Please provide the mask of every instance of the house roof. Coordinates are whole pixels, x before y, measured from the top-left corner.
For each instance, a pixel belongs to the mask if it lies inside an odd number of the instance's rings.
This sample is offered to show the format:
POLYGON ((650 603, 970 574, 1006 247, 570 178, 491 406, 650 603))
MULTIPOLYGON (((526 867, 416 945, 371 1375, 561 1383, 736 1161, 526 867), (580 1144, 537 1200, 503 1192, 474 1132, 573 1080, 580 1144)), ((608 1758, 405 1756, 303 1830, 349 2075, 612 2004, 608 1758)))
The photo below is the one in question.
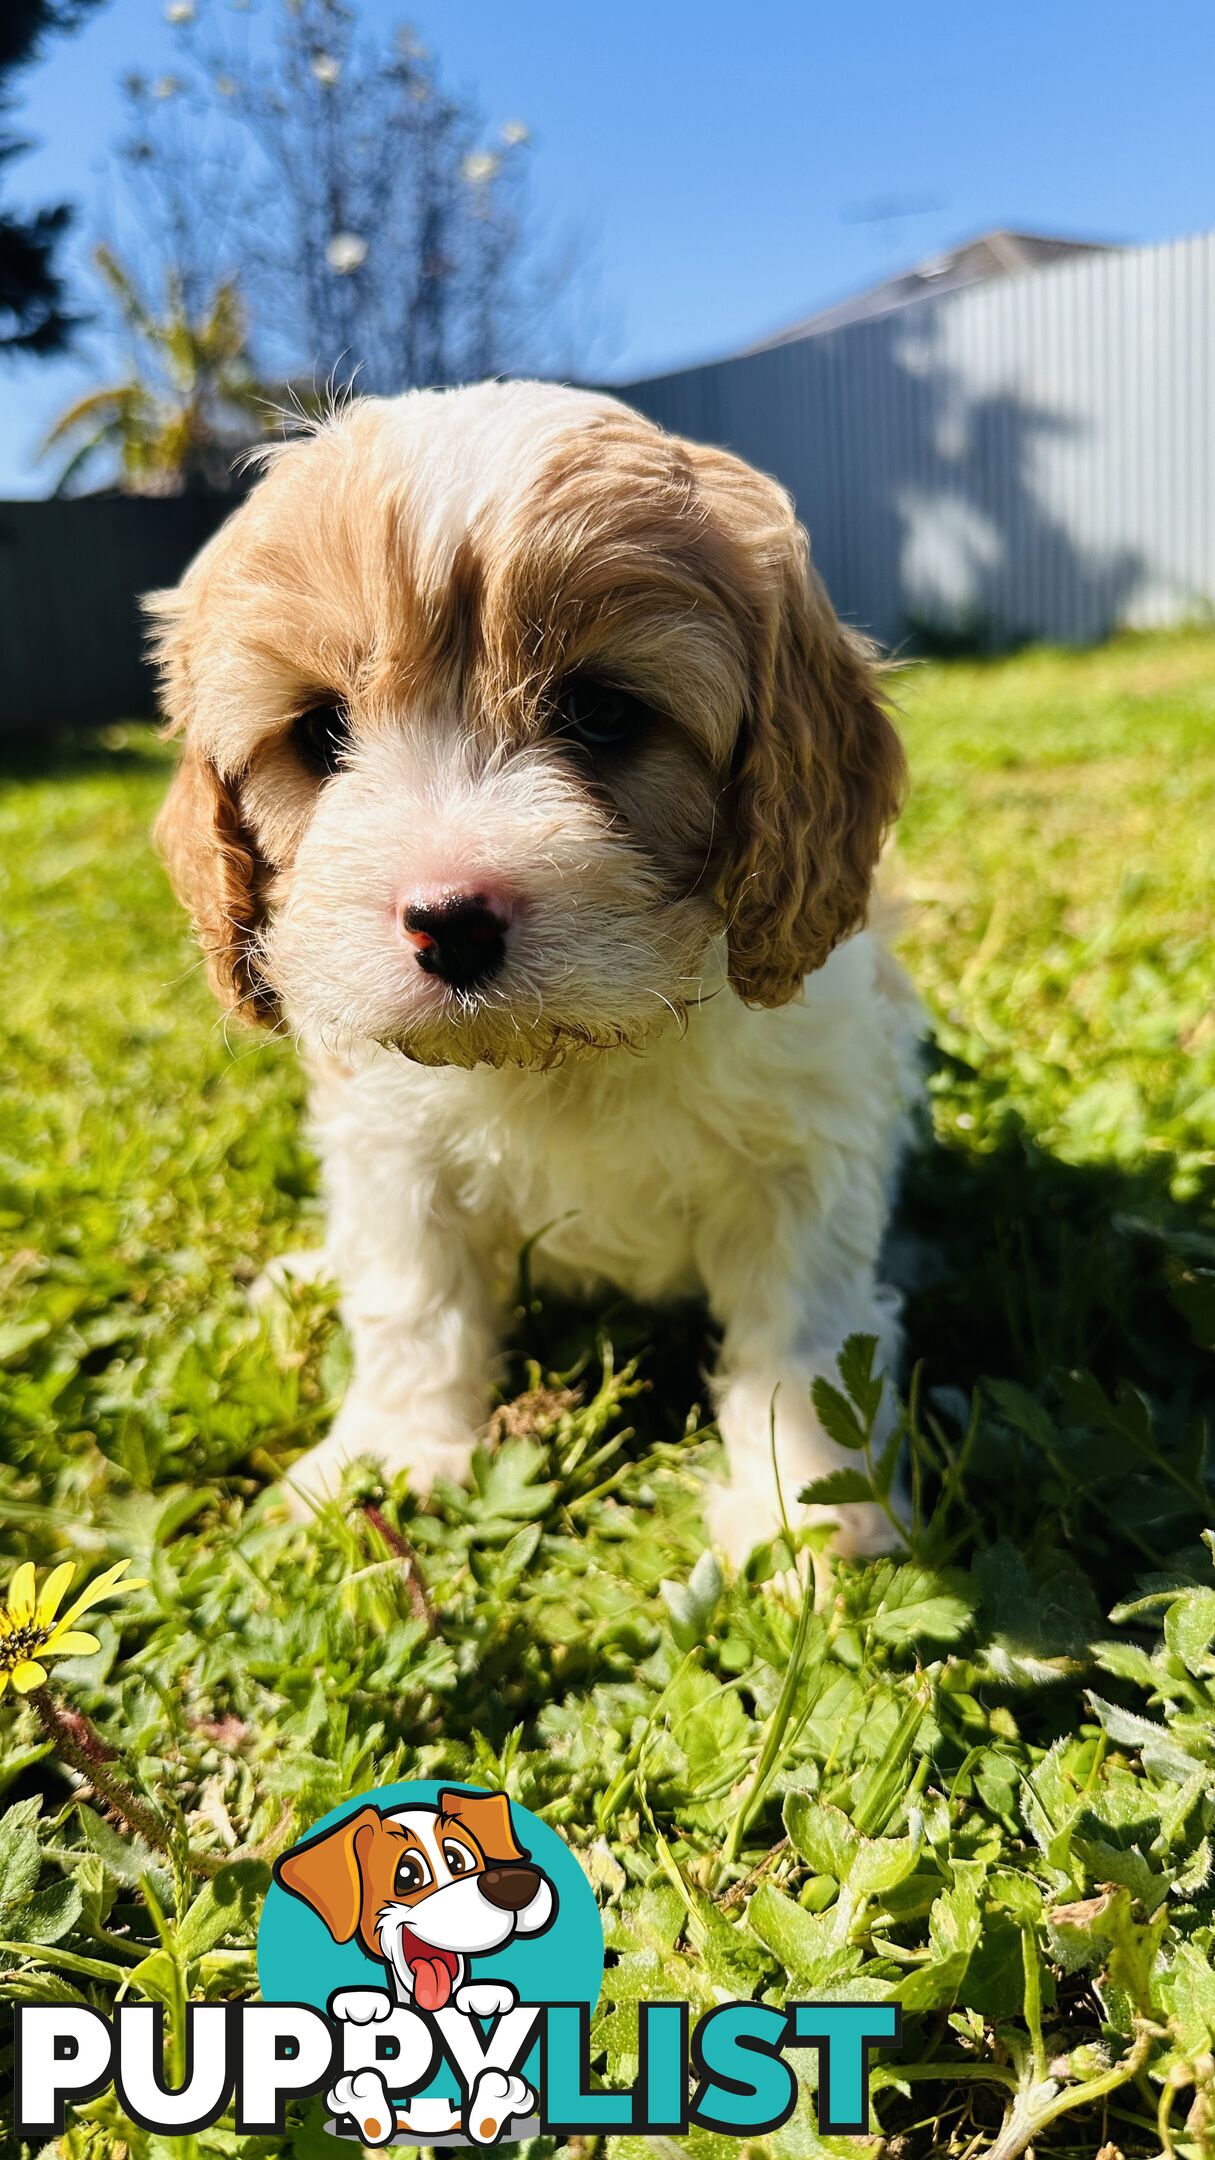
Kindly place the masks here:
POLYGON ((749 352, 757 352, 873 318, 905 307, 922 298, 989 281, 1073 257, 1113 251, 1107 243, 996 228, 925 259, 913 267, 815 313, 745 348, 749 352))

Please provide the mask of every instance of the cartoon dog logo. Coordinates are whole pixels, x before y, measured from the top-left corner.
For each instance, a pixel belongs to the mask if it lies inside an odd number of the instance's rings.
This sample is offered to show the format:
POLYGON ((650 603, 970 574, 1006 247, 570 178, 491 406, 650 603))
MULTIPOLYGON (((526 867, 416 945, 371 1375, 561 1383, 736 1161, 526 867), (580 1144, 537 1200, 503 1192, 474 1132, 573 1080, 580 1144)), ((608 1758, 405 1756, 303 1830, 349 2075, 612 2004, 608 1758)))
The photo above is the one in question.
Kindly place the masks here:
MULTIPOLYGON (((451 2019, 499 2018, 517 2005, 516 1991, 500 1980, 477 1980, 470 1968, 475 1959, 501 1950, 517 1936, 537 1936, 551 1925, 558 1907, 553 1884, 518 1843, 506 1794, 444 1789, 434 1805, 417 1803, 383 1812, 370 1804, 279 1858, 273 1873, 282 1888, 311 1907, 339 1945, 355 1940, 384 1968, 386 1987, 341 1988, 330 2001, 331 2015, 359 2026, 382 2021, 400 2007, 426 2013, 425 2019, 409 2021, 413 2058, 393 2061, 393 2084, 416 2090, 429 2076, 439 2055, 430 2020, 455 2039, 451 2019)), ((466 2112, 423 2099, 412 2109, 393 2103, 383 2072, 370 2066, 340 2076, 326 2098, 335 2115, 350 2117, 366 2143, 382 2144, 402 2129, 431 2138, 465 2129, 477 2144, 493 2144, 507 2124, 535 2109, 535 2093, 514 2071, 483 2067, 469 2093, 466 2112)))

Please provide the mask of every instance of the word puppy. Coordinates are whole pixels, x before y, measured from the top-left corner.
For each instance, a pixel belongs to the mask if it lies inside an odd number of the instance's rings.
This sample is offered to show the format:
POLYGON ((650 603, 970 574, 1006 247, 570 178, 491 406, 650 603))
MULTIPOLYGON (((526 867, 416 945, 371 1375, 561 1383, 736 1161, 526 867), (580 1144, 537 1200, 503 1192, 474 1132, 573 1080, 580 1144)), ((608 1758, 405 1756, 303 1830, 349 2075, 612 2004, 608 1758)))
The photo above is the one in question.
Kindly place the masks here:
MULTIPOLYGON (((834 618, 786 494, 733 456, 667 435, 609 397, 520 382, 357 402, 267 455, 265 475, 172 591, 151 598, 166 706, 185 748, 158 833, 224 1002, 254 1021, 291 1030, 308 1065, 329 1206, 324 1266, 339 1279, 355 1374, 333 1430, 291 1473, 303 1495, 333 1489, 347 1460, 369 1455, 423 1492, 435 1477, 461 1478, 490 1404, 503 1311, 527 1239, 538 1277, 573 1291, 609 1284, 649 1301, 703 1292, 723 1340, 713 1384, 729 1480, 709 1497, 710 1532, 739 1561, 841 1456, 816 1419, 810 1389, 854 1331, 877 1336, 887 1366, 897 1353, 897 1307, 876 1274, 900 1112, 912 1074, 916 1011, 908 986, 866 920, 874 868, 903 789, 904 763, 869 654, 834 618)), ((829 1511, 853 1551, 879 1540, 878 1510, 859 1503, 829 1511)))

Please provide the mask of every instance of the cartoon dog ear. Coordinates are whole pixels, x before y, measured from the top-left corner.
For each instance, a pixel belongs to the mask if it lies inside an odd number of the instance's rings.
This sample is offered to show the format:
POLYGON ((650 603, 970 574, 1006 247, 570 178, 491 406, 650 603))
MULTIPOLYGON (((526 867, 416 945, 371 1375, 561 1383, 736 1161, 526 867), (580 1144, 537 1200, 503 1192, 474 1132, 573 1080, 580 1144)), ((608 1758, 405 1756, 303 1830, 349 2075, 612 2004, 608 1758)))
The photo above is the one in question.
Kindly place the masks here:
POLYGON ((367 1805, 330 1830, 283 1855, 273 1866, 274 1880, 317 1912, 334 1941, 341 1944, 352 1940, 358 1926, 362 1903, 362 1883, 359 1848, 369 1830, 381 1820, 378 1810, 367 1805))
POLYGON ((520 1860, 528 1857, 515 1836, 508 1797, 504 1792, 474 1795, 448 1789, 439 1793, 438 1805, 440 1818, 458 1820, 469 1832, 487 1860, 498 1862, 520 1860))

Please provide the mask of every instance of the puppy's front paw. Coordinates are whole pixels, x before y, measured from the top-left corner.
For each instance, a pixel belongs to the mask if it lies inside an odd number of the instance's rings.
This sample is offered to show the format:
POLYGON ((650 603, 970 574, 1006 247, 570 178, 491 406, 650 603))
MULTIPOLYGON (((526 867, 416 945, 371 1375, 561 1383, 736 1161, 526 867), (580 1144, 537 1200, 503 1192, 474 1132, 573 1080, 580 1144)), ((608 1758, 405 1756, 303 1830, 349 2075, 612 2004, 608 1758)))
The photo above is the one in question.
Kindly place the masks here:
POLYGON ((462 2014, 488 2018, 503 2014, 513 2008, 519 2000, 515 1991, 508 1983, 485 1981, 467 1983, 456 1991, 455 2008, 462 2014))
POLYGON ((795 1518, 809 1524, 826 1522, 836 1525, 830 1548, 840 1557, 863 1558, 878 1556, 898 1550, 904 1541, 882 1507, 874 1502, 854 1502, 835 1505, 812 1505, 799 1509, 795 1518))
POLYGON ((489 2067, 477 2079, 470 2098, 465 2129, 476 2144, 492 2144, 505 2126, 531 2113, 536 2108, 536 2095, 521 2077, 489 2067))
POLYGON ((385 1412, 351 1391, 326 1439, 294 1463, 287 1474, 285 1495, 289 1512, 299 1520, 307 1520, 316 1504, 336 1496, 345 1469, 356 1460, 369 1459, 389 1477, 407 1468, 412 1493, 425 1495, 439 1477, 461 1483, 467 1472, 476 1442, 474 1434, 456 1422, 428 1427, 411 1419, 408 1411, 385 1412))
MULTIPOLYGON (((722 1482, 710 1487, 705 1511, 710 1540, 739 1571, 757 1546, 775 1537, 783 1526, 775 1492, 764 1485, 748 1489, 722 1482)), ((794 1498, 787 1500, 790 1529, 826 1521, 836 1526, 831 1548, 840 1557, 866 1557, 896 1550, 900 1539, 883 1509, 876 1502, 855 1502, 832 1506, 822 1505, 800 1506, 794 1498)))
POLYGON ((360 2136, 365 2144, 379 2146, 389 2143, 396 2129, 395 2111, 387 2086, 380 2072, 372 2068, 365 2068, 338 2078, 326 2095, 326 2105, 336 2118, 348 2117, 353 2120, 360 2136))
POLYGON ((705 1502, 705 1514, 709 1540, 737 1570, 741 1569, 752 1552, 760 1544, 776 1536, 782 1525, 775 1497, 754 1489, 740 1488, 719 1479, 709 1487, 705 1502))

